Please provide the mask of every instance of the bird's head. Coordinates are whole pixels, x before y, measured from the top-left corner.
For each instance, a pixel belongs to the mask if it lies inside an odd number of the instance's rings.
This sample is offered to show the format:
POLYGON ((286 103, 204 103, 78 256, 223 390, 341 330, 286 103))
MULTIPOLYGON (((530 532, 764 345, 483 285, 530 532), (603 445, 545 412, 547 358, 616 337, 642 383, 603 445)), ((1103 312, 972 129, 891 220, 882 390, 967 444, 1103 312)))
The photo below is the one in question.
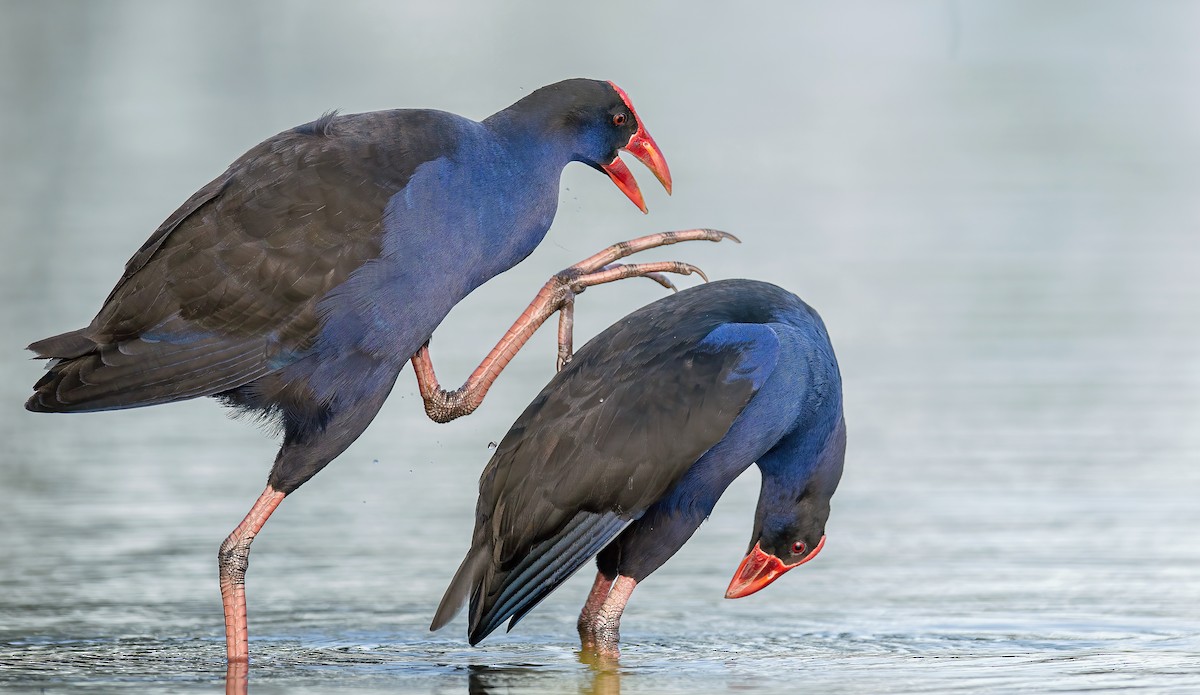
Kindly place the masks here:
POLYGON ((763 482, 749 551, 739 566, 726 592, 726 598, 741 598, 761 590, 787 572, 815 558, 825 544, 825 526, 830 514, 830 501, 842 474, 845 448, 845 425, 840 423, 816 457, 800 457, 812 464, 800 466, 800 470, 769 466, 773 462, 759 461, 763 474, 763 482))
POLYGON ((768 528, 759 528, 748 553, 739 566, 726 592, 726 598, 740 598, 754 593, 764 588, 788 571, 813 559, 823 547, 825 542, 824 526, 829 514, 828 500, 811 500, 802 498, 797 504, 791 519, 785 520, 779 519, 768 528))
POLYGON ((627 151, 649 168, 670 195, 672 187, 671 174, 659 148, 636 113, 628 96, 621 88, 611 82, 583 79, 571 79, 540 88, 507 110, 532 116, 535 112, 548 121, 542 127, 561 134, 570 147, 569 160, 584 163, 607 174, 622 192, 645 213, 647 209, 636 179, 618 155, 621 150, 627 151))
POLYGON ((619 149, 627 151, 644 164, 655 175, 669 195, 672 189, 672 180, 668 166, 658 147, 637 115, 627 94, 615 84, 607 82, 617 99, 609 98, 603 113, 598 113, 592 128, 596 130, 600 141, 598 150, 593 150, 601 155, 598 159, 582 158, 584 162, 606 173, 626 196, 645 213, 647 209, 637 183, 628 168, 619 157, 619 149))

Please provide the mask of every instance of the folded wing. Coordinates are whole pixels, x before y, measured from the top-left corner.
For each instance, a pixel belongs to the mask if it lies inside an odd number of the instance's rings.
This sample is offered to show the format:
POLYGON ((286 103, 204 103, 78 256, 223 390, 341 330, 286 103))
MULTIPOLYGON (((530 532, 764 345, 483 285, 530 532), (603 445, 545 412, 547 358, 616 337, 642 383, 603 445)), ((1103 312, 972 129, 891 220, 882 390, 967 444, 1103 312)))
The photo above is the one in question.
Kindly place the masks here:
POLYGON ((319 329, 318 302, 359 267, 380 255, 383 212, 389 197, 402 188, 418 165, 441 155, 448 145, 421 111, 393 111, 323 119, 280 134, 253 148, 181 206, 136 253, 89 327, 30 344, 37 357, 54 359, 26 405, 30 410, 67 412, 133 407, 220 393, 256 379, 312 346, 319 329))
POLYGON ((628 316, 582 348, 571 363, 550 382, 513 425, 482 474, 473 545, 447 591, 431 626, 435 630, 449 621, 470 594, 470 641, 476 643, 509 618, 510 627, 672 488, 694 462, 722 438, 774 365, 779 344, 769 326, 747 325, 730 341, 727 319, 720 311, 701 313, 685 324, 659 302, 628 316))

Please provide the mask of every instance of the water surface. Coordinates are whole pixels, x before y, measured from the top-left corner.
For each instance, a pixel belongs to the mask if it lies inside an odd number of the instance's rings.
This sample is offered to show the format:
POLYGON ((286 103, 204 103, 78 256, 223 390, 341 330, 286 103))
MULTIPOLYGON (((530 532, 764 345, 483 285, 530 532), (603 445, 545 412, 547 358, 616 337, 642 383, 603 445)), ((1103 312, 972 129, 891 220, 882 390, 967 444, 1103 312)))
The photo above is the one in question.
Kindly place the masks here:
MULTIPOLYGON (((248 581, 254 692, 780 692, 993 692, 1138 690, 1183 693, 1200 691, 1200 196, 1200 58, 1193 46, 1200 10, 1187 3, 779 3, 731 14, 728 5, 617 4, 598 22, 594 6, 325 3, 7 3, 0 4, 0 242, 0 435, 0 687, 20 691, 215 692, 224 687, 223 631, 214 553, 262 488, 276 447, 271 435, 205 401, 90 416, 34 416, 19 408, 40 371, 20 350, 31 340, 86 324, 133 251, 173 208, 256 141, 338 105, 348 111, 428 104, 480 118, 542 84, 575 74, 611 78, 627 89, 673 167, 677 194, 668 200, 638 168, 652 213, 644 218, 600 175, 576 165, 565 173, 560 213, 547 241, 529 260, 456 308, 433 342, 439 374, 447 384, 465 376, 548 275, 620 238, 705 224, 740 234, 744 245, 690 245, 649 255, 695 261, 716 277, 757 277, 791 288, 823 312, 841 360, 851 445, 821 558, 750 599, 720 598, 749 538, 758 479, 748 472, 686 548, 637 590, 625 618, 620 667, 598 670, 578 660, 573 623, 591 577, 575 577, 510 633, 467 647, 463 619, 432 635, 425 627, 469 540, 475 481, 495 441, 551 374, 553 336, 541 334, 510 366, 477 414, 444 426, 426 421, 408 373, 372 427, 348 452, 283 504, 256 542, 248 581)), ((581 339, 661 293, 652 283, 589 289, 577 306, 581 339)))

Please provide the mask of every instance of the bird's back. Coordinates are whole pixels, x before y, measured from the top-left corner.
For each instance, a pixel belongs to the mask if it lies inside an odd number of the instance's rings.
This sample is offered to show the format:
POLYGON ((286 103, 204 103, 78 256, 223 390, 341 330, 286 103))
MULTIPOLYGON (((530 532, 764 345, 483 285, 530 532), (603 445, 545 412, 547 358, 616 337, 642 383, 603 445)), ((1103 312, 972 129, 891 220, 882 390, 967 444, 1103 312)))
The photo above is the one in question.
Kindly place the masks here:
POLYGON ((54 359, 26 406, 31 410, 63 412, 133 407, 225 392, 278 369, 311 348, 320 328, 319 301, 364 264, 381 256, 383 213, 389 199, 403 187, 421 164, 449 154, 460 117, 428 110, 401 110, 341 116, 332 115, 276 135, 253 148, 175 211, 127 263, 125 271, 90 326, 31 344, 38 357, 54 359))
POLYGON ((787 314, 804 325, 821 320, 794 295, 767 283, 741 280, 710 283, 681 292, 635 311, 587 343, 563 371, 556 375, 512 426, 482 474, 472 548, 446 594, 433 625, 445 624, 470 591, 472 641, 480 639, 510 615, 516 620, 677 484, 700 457, 722 438, 774 366, 778 343, 767 325, 787 314), (732 343, 709 339, 724 326, 760 327, 740 333, 746 340, 732 343))

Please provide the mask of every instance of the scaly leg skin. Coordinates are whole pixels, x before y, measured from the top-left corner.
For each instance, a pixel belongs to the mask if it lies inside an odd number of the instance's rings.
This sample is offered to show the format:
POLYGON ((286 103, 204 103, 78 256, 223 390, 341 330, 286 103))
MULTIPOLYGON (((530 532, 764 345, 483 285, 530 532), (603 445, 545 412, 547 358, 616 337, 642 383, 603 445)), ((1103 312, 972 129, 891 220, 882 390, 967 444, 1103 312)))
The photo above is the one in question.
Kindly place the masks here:
POLYGON ((566 269, 552 277, 462 386, 452 392, 441 388, 434 371, 427 343, 411 358, 427 415, 436 422, 446 422, 471 413, 478 407, 495 379, 539 327, 556 312, 563 311, 559 326, 556 365, 559 370, 571 359, 574 297, 589 287, 632 277, 648 277, 670 288, 674 288, 662 273, 698 274, 707 281, 703 272, 693 265, 672 261, 621 265, 615 261, 644 250, 686 241, 703 240, 717 242, 726 239, 741 243, 736 237, 728 233, 709 229, 694 229, 654 234, 616 244, 566 269))
POLYGON ((571 359, 573 354, 574 297, 571 297, 563 303, 559 310, 559 318, 557 342, 556 372, 561 371, 571 359))
POLYGON ((598 607, 593 607, 593 601, 603 589, 601 585, 601 573, 596 582, 580 617, 578 625, 581 638, 581 649, 603 659, 616 659, 620 657, 619 640, 619 629, 621 616, 637 582, 630 577, 618 575, 615 581, 611 581, 607 594, 598 607))
POLYGON ((248 661, 248 636, 245 588, 245 578, 251 542, 286 495, 268 485, 244 519, 223 543, 218 554, 220 583, 226 626, 227 658, 230 663, 248 661))
POLYGON ((595 651, 594 637, 592 633, 592 625, 609 594, 614 581, 605 576, 603 572, 597 572, 596 578, 582 609, 577 623, 577 627, 581 641, 582 650, 586 652, 595 651))

